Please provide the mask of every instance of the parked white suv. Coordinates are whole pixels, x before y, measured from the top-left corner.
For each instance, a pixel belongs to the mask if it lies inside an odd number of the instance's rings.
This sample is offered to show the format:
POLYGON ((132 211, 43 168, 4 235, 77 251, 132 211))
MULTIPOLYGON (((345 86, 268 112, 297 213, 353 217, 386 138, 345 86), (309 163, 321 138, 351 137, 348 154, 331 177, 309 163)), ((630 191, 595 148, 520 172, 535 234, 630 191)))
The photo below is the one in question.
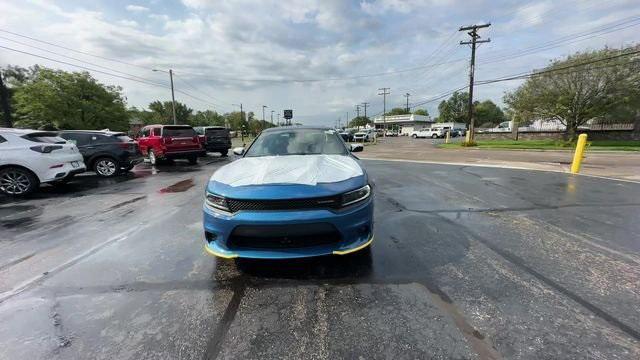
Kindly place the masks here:
POLYGON ((444 130, 440 128, 424 128, 412 132, 411 135, 414 138, 440 138, 445 136, 444 130))
POLYGON ((53 132, 6 128, 0 128, 0 192, 14 196, 26 195, 36 190, 41 183, 61 182, 76 174, 86 170, 83 158, 75 145, 68 143, 53 132))

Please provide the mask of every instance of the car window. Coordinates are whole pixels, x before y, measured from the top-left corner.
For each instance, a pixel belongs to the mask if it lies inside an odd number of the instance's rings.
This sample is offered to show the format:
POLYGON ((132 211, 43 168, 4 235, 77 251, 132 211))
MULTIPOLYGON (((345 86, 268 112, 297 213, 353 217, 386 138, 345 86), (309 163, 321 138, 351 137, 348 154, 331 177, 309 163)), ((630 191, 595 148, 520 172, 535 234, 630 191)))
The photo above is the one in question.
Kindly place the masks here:
POLYGON ((247 157, 266 156, 297 155, 328 154, 348 154, 343 141, 339 139, 338 135, 335 131, 319 129, 296 129, 283 131, 265 132, 258 136, 258 137, 247 151, 247 157))
POLYGON ((6 142, 6 139, 4 137, 0 136, 0 143, 2 143, 6 142))
POLYGON ((151 136, 160 136, 160 128, 152 128, 151 131, 151 136))
POLYGON ((206 132, 206 136, 209 137, 225 137, 225 138, 229 136, 229 131, 228 129, 220 128, 210 128, 205 130, 206 132))
POLYGON ((191 137, 196 136, 196 133, 193 128, 189 127, 181 127, 165 126, 163 129, 163 137, 191 137))
POLYGON ((74 144, 78 146, 83 146, 87 145, 91 142, 92 136, 91 134, 81 133, 74 133, 68 132, 70 133, 62 133, 60 136, 65 139, 69 142, 74 144))
POLYGON ((148 128, 143 128, 141 131, 141 137, 148 137, 150 133, 150 129, 148 128))
POLYGON ((52 143, 56 144, 65 143, 65 139, 59 137, 57 133, 49 132, 36 132, 24 135, 21 137, 32 142, 45 143, 52 143))

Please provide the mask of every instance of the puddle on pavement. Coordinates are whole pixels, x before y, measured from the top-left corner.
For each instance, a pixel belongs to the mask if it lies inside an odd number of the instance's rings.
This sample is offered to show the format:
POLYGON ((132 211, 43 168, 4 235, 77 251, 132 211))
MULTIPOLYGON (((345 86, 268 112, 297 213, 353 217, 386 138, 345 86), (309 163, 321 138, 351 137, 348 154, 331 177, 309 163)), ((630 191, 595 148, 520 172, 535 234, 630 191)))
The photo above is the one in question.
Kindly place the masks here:
POLYGON ((194 186, 194 182, 193 179, 186 179, 188 180, 183 180, 164 188, 158 191, 161 193, 170 193, 183 192, 194 186))

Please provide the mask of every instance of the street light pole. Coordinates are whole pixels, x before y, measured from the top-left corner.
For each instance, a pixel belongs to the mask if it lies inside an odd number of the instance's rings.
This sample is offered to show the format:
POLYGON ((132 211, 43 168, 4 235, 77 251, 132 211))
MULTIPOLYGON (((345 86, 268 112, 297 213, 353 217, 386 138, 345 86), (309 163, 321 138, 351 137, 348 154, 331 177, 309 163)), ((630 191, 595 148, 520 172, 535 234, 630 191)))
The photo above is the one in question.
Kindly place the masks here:
POLYGON ((273 115, 275 111, 273 110, 271 110, 271 114, 270 119, 272 125, 274 125, 273 120, 273 115))

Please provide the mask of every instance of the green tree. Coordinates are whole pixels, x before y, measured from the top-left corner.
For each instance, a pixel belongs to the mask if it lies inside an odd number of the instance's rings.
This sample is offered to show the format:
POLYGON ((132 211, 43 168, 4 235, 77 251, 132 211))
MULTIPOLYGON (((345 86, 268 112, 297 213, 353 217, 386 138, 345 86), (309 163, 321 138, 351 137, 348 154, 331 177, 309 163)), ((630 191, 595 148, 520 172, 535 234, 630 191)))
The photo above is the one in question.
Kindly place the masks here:
MULTIPOLYGON (((151 113, 151 119, 154 123, 163 124, 173 124, 173 118, 172 101, 159 102, 161 101, 155 101, 150 103, 148 107, 151 113)), ((184 104, 176 101, 175 103, 176 121, 177 124, 189 124, 189 119, 193 112, 193 110, 184 104)))
POLYGON ((622 53, 640 49, 640 44, 631 48, 620 50, 606 48, 596 51, 577 53, 562 60, 556 60, 544 69, 545 73, 531 77, 515 91, 505 95, 504 100, 515 120, 519 122, 537 119, 556 119, 566 126, 567 139, 574 140, 578 127, 590 120, 599 120, 628 115, 628 121, 632 121, 633 117, 640 109, 640 63, 637 56, 626 56, 608 59, 622 53))
POLYGON ((428 116, 429 116, 429 113, 427 109, 418 109, 414 110, 413 114, 417 115, 428 116))
POLYGON ((364 126, 368 124, 372 124, 372 122, 368 117, 360 116, 359 117, 355 117, 349 121, 349 127, 355 127, 364 126))
MULTIPOLYGON (((242 117, 240 112, 239 111, 235 111, 235 112, 228 113, 224 115, 228 124, 231 129, 237 131, 241 131, 243 126, 244 126, 245 130, 248 129, 248 123, 245 118, 244 120, 242 117)), ((247 115, 247 112, 242 115, 247 115)))
POLYGON ((486 100, 482 102, 474 102, 475 124, 481 124, 485 127, 492 127, 498 124, 507 120, 507 119, 502 109, 490 100, 486 100))
POLYGON ((443 101, 438 105, 439 115, 437 121, 440 122, 463 122, 468 124, 468 108, 469 94, 466 92, 454 92, 449 99, 443 101))
POLYGON ((386 113, 387 116, 398 115, 410 114, 410 112, 405 108, 401 108, 397 107, 392 109, 386 113))
POLYGON ((106 128, 123 131, 128 129, 128 118, 120 87, 103 85, 99 83, 86 72, 68 72, 37 67, 27 76, 23 78, 24 82, 16 88, 12 101, 17 115, 16 126, 34 128, 87 129, 101 129, 106 128))
POLYGON ((209 110, 203 111, 198 111, 188 118, 188 123, 193 126, 225 126, 225 118, 223 115, 219 114, 215 111, 209 110))

